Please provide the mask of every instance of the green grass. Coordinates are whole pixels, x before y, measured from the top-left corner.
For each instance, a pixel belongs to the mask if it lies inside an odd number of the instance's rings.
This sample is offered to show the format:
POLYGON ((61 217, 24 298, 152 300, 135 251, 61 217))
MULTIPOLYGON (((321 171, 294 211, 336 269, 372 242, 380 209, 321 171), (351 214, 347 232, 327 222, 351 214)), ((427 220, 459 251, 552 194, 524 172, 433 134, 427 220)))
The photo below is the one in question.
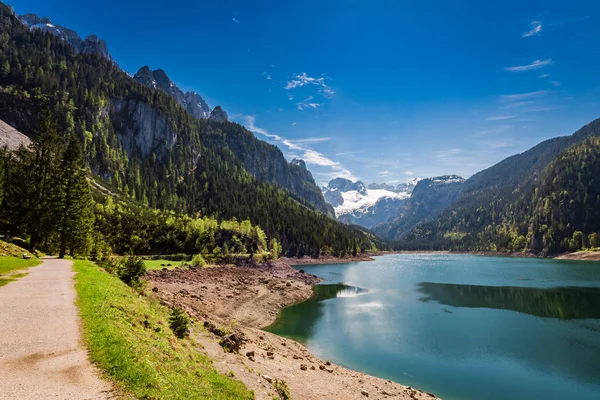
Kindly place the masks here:
POLYGON ((36 266, 42 262, 38 259, 25 259, 13 257, 0 257, 0 286, 3 286, 17 279, 26 275, 25 273, 14 274, 14 272, 22 270, 31 267, 36 266))
POLYGON ((187 263, 183 261, 156 260, 144 260, 145 265, 148 270, 161 270, 162 268, 173 269, 180 266, 184 263, 187 263), (166 265, 171 264, 170 268, 166 265))
POLYGON ((77 302, 83 322, 84 336, 89 349, 91 359, 124 390, 141 399, 254 399, 253 394, 241 383, 219 373, 214 368, 210 359, 200 351, 193 339, 176 339, 169 327, 169 310, 155 299, 140 295, 115 277, 101 270, 90 261, 75 261, 77 302))

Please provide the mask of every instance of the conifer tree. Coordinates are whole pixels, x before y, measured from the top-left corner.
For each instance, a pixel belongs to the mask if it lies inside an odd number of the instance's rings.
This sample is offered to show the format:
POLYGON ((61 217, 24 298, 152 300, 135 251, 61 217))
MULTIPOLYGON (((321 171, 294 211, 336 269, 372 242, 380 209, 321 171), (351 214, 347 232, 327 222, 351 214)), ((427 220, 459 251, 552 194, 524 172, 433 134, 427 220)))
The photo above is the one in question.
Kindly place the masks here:
POLYGON ((59 258, 64 258, 68 249, 71 255, 76 252, 82 254, 87 253, 91 236, 93 223, 93 202, 87 176, 81 145, 75 136, 71 135, 61 161, 58 178, 58 214, 59 258))
POLYGON ((34 251, 40 242, 47 240, 53 229, 55 221, 55 203, 56 193, 55 179, 61 152, 61 142, 56 121, 49 110, 43 112, 31 146, 32 156, 23 155, 29 158, 30 164, 24 163, 25 169, 19 172, 25 176, 22 183, 29 205, 29 217, 27 223, 27 230, 30 235, 30 242, 31 250, 34 251))

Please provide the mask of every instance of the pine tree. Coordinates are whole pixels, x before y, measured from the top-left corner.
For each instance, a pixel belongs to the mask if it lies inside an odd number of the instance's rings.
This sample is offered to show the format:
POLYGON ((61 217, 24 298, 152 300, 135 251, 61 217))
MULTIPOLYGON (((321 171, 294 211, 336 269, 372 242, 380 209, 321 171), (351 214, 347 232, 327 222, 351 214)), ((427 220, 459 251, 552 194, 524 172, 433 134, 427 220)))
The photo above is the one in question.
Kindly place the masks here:
POLYGON ((30 236, 30 242, 31 250, 34 251, 40 242, 47 240, 54 227, 56 213, 54 200, 57 196, 54 176, 56 176, 61 149, 61 142, 58 132, 57 123, 50 111, 46 110, 42 114, 38 128, 32 142, 31 148, 33 155, 29 169, 26 165, 24 172, 26 179, 21 183, 28 188, 30 202, 27 229, 30 236))
POLYGON ((87 178, 86 169, 80 143, 75 136, 71 135, 60 165, 58 186, 59 190, 58 222, 59 250, 59 258, 63 258, 66 254, 67 248, 72 256, 74 252, 86 253, 89 246, 93 223, 93 202, 90 188, 87 178))

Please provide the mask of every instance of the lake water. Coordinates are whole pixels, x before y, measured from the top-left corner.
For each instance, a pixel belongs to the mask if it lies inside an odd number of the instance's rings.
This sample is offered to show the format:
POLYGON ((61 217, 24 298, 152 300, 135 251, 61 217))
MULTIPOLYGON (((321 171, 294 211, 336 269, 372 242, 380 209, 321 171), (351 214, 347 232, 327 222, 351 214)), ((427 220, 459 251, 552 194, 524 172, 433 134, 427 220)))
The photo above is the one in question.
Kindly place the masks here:
POLYGON ((313 299, 283 310, 276 323, 266 330, 304 342, 315 355, 346 367, 415 387, 448 400, 565 399, 600 399, 600 263, 518 258, 483 257, 467 255, 419 255, 385 255, 372 262, 297 267, 323 278, 323 283, 316 287, 313 299))

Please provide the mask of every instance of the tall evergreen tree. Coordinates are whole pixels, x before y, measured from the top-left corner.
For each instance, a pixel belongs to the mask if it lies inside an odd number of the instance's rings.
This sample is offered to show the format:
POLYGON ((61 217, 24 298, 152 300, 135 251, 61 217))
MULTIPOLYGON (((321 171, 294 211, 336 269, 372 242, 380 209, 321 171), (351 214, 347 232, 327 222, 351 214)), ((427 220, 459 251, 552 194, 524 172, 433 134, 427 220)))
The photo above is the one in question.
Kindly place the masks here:
POLYGON ((86 253, 91 238, 93 223, 93 202, 90 187, 88 181, 83 155, 79 141, 75 136, 71 135, 60 165, 57 184, 58 188, 58 214, 59 258, 64 258, 68 249, 71 255, 75 253, 86 253))
POLYGON ((25 172, 27 180, 22 183, 31 189, 28 226, 31 250, 35 251, 39 243, 48 239, 49 235, 52 231, 55 221, 56 212, 54 200, 57 196, 57 189, 54 178, 57 174, 61 151, 61 141, 58 132, 58 124, 49 110, 45 110, 42 114, 36 133, 32 141, 31 149, 33 153, 32 164, 25 172))

